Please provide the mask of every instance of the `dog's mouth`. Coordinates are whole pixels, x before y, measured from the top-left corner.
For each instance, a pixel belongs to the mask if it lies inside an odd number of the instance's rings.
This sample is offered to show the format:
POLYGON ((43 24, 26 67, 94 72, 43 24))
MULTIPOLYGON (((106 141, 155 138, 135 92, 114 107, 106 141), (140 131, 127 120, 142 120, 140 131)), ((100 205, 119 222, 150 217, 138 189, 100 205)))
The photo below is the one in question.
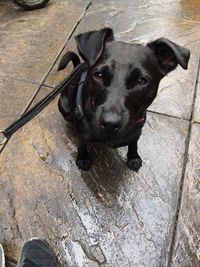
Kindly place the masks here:
POLYGON ((119 129, 115 130, 114 129, 112 130, 104 129, 98 124, 94 123, 92 126, 92 130, 95 136, 102 140, 102 141, 110 143, 109 142, 117 141, 121 139, 126 139, 126 137, 128 141, 129 137, 129 136, 133 135, 136 130, 141 129, 145 122, 145 117, 142 117, 138 119, 131 122, 129 122, 123 127, 119 129))

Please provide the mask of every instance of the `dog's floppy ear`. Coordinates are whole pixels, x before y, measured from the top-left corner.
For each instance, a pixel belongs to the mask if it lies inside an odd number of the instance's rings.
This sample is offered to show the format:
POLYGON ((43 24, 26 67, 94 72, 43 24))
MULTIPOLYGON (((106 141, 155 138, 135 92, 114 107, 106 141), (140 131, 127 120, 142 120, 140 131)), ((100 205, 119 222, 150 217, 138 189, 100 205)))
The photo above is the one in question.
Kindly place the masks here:
POLYGON ((187 69, 190 56, 190 52, 188 49, 178 45, 175 43, 165 38, 160 38, 156 40, 147 44, 148 47, 151 48, 156 56, 158 62, 161 70, 164 75, 173 70, 177 67, 178 63, 182 68, 187 69))
POLYGON ((114 40, 113 30, 110 28, 105 28, 98 31, 92 31, 81 34, 75 37, 76 42, 78 50, 83 59, 88 62, 90 66, 92 66, 96 63, 99 58, 100 57, 105 45, 105 42, 114 40))

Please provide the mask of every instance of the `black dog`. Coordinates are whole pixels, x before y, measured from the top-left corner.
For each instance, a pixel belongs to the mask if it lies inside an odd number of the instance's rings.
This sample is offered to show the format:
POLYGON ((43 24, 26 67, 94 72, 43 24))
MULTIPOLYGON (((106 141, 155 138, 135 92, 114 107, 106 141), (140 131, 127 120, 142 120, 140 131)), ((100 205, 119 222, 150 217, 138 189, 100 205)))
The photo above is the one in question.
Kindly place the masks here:
MULTIPOLYGON (((87 142, 102 142, 111 147, 119 147, 128 145, 127 161, 127 165, 131 170, 138 171, 142 164, 142 161, 137 151, 137 142, 141 134, 141 131, 146 119, 146 110, 156 97, 160 80, 168 73, 176 68, 178 64, 183 68, 187 69, 190 54, 189 50, 176 44, 165 38, 161 38, 149 43, 145 46, 136 44, 130 44, 114 41, 113 32, 111 28, 106 28, 99 31, 93 31, 84 33, 79 35, 75 38, 77 43, 78 50, 82 58, 89 64, 90 68, 82 96, 84 118, 81 120, 76 119, 74 108, 69 108, 70 104, 75 100, 70 99, 69 87, 62 93, 59 102, 59 107, 60 111, 66 120, 73 118, 76 128, 79 141, 77 158, 76 163, 79 168, 83 170, 88 170, 92 163, 87 150, 87 142)), ((66 66, 64 56, 59 66, 59 70, 66 66)))

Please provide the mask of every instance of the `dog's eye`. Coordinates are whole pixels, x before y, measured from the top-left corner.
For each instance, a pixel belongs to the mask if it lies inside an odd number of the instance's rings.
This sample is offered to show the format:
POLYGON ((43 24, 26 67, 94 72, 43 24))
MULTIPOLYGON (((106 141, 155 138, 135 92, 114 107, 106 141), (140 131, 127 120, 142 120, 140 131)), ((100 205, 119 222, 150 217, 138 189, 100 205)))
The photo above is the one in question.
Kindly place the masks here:
POLYGON ((138 78, 138 82, 137 80, 138 85, 143 86, 147 85, 148 81, 145 77, 142 77, 138 78))
POLYGON ((103 74, 99 71, 97 71, 93 73, 93 77, 94 76, 96 80, 102 80, 103 76, 103 74))

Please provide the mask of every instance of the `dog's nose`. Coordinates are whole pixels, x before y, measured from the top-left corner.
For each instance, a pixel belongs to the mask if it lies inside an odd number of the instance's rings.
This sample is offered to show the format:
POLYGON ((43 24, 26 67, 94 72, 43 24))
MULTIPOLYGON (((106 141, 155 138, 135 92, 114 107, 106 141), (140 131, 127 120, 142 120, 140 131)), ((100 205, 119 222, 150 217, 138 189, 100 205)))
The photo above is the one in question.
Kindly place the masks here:
POLYGON ((108 112, 110 113, 104 113, 101 118, 100 121, 100 125, 101 129, 113 132, 118 132, 120 129, 122 125, 121 118, 122 117, 119 114, 115 113, 108 112))

